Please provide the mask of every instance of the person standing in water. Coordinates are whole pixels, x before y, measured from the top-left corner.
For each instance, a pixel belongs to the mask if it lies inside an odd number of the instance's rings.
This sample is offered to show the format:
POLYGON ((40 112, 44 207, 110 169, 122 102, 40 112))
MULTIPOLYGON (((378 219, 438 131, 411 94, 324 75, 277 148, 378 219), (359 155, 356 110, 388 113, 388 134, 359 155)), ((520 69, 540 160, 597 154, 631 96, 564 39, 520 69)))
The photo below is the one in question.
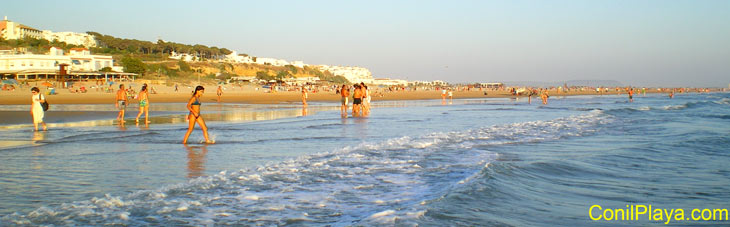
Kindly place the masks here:
POLYGON ((47 126, 45 122, 43 120, 44 116, 44 112, 43 108, 41 104, 42 103, 46 102, 45 97, 42 95, 37 87, 32 87, 34 88, 31 88, 32 95, 31 100, 32 102, 30 110, 30 113, 33 119, 33 124, 36 132, 37 130, 38 132, 38 126, 39 122, 42 125, 43 131, 47 131, 47 126))
POLYGON ((122 125, 124 122, 124 118, 126 106, 128 102, 127 94, 123 84, 120 84, 116 96, 116 100, 115 104, 118 109, 119 109, 119 113, 117 119, 122 125))
POLYGON ((218 99, 219 104, 221 101, 221 97, 223 93, 222 88, 223 87, 219 85, 216 92, 218 99))
POLYGON ((370 104, 371 96, 369 95, 369 91, 367 86, 363 83, 361 83, 361 88, 363 91, 363 99, 362 104, 363 108, 363 113, 365 116, 369 115, 370 109, 370 104))
POLYGON ((633 96, 634 92, 632 88, 629 88, 628 90, 629 102, 633 102, 633 96))
POLYGON ((360 85, 358 84, 354 84, 353 87, 354 87, 353 96, 353 105, 352 116, 355 117, 359 116, 361 112, 362 104, 362 90, 360 85))
POLYGON ((341 115, 346 116, 347 116, 347 109, 349 93, 349 88, 348 90, 347 85, 343 84, 340 91, 341 99, 341 115))
POLYGON ((548 99, 549 97, 548 92, 547 90, 543 90, 541 94, 541 98, 544 105, 548 104, 548 99))
POLYGON ((141 90, 138 95, 139 105, 139 112, 135 120, 135 122, 139 123, 139 119, 143 112, 145 115, 145 124, 150 123, 148 119, 149 111, 149 105, 147 85, 146 83, 142 86, 141 90))
POLYGON ((185 135, 182 143, 186 144, 189 137, 193 130, 196 123, 200 126, 203 132, 203 135, 205 139, 205 143, 210 144, 215 143, 209 139, 208 129, 203 119, 200 115, 200 108, 201 104, 200 99, 204 92, 204 86, 197 86, 194 91, 192 96, 186 106, 190 113, 188 116, 189 127, 185 135))
POLYGON ((302 94, 301 95, 303 107, 306 107, 307 106, 307 102, 306 101, 308 97, 307 89, 303 86, 302 85, 301 90, 302 94))

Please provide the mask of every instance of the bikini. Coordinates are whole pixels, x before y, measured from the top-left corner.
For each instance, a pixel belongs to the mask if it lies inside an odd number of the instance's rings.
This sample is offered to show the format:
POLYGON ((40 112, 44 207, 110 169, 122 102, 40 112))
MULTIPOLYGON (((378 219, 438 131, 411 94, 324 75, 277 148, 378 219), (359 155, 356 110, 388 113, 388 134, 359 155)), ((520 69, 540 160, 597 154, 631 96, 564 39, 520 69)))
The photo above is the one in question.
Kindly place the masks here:
MULTIPOLYGON (((191 102, 191 107, 192 105, 196 105, 200 106, 202 104, 199 102, 199 98, 195 98, 195 100, 192 104, 191 102)), ((195 116, 191 110, 190 114, 194 116, 195 116)), ((196 120, 199 116, 199 114, 197 118, 196 116, 196 120)))

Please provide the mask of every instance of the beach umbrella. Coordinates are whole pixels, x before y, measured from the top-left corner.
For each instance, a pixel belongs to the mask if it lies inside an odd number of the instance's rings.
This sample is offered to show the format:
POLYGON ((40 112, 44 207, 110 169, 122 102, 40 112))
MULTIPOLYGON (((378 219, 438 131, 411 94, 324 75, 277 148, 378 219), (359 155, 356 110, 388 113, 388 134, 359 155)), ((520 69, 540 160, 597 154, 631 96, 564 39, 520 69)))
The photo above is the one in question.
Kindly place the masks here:
POLYGON ((53 86, 51 83, 47 82, 43 82, 41 85, 49 87, 53 86))
POLYGON ((9 80, 4 80, 3 79, 2 84, 10 84, 8 85, 18 84, 18 82, 14 79, 7 79, 9 80))

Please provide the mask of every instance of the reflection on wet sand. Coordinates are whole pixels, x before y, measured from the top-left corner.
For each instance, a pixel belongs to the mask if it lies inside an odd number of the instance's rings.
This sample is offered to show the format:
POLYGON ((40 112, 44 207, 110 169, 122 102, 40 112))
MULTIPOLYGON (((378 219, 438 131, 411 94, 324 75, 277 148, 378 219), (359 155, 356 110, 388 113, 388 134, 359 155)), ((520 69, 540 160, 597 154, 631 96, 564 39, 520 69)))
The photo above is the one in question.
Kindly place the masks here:
POLYGON ((188 145, 186 143, 185 147, 187 150, 187 156, 188 160, 187 165, 188 178, 196 178, 204 175, 205 165, 205 157, 208 151, 207 149, 207 145, 198 146, 188 145))
MULTIPOLYGON (((305 108, 299 109, 302 105, 286 104, 264 105, 242 104, 218 104, 211 110, 204 110, 201 115, 204 116, 207 122, 216 122, 220 121, 229 122, 242 122, 271 120, 311 115, 321 111, 336 111, 341 109, 338 103, 323 103, 316 105, 311 103, 305 108)), ((104 105, 59 105, 54 107, 54 111, 62 112, 65 111, 83 111, 85 110, 97 112, 88 112, 86 119, 98 118, 93 120, 66 122, 54 122, 48 123, 49 128, 68 127, 81 127, 114 126, 120 123, 112 117, 105 119, 97 119, 104 117, 106 113, 113 113, 109 116, 115 116, 116 110, 108 112, 100 111, 112 108, 104 105)), ((188 112, 184 110, 184 105, 180 104, 156 104, 150 111, 150 124, 186 124, 185 120, 188 112)), ((435 104, 436 102, 424 100, 422 101, 389 101, 375 102, 371 103, 371 108, 391 108, 415 106, 426 106, 435 104)), ((9 125, 0 125, 0 130, 24 128, 31 127, 30 123, 25 124, 9 125)), ((486 102, 486 100, 460 100, 459 103, 482 102, 486 102)), ((125 122, 130 123, 133 118, 127 118, 125 122)), ((123 130, 125 126, 118 126, 123 130)), ((73 112, 68 112, 68 114, 73 115, 73 112)))
MULTIPOLYGON (((43 149, 40 148, 36 146, 33 150, 31 162, 30 164, 32 169, 37 170, 41 170, 45 167, 43 165, 44 161, 40 161, 37 159, 42 159, 46 156, 43 149)), ((36 145, 45 139, 46 132, 34 132, 32 138, 33 144, 36 145)))

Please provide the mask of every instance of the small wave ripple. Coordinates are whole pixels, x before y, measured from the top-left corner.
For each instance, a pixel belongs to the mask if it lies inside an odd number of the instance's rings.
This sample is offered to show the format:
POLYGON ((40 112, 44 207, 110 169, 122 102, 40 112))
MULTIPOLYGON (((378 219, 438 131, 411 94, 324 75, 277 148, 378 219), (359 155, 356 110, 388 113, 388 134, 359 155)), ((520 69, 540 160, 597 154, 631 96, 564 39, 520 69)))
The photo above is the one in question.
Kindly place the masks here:
POLYGON ((315 225, 394 224, 394 220, 415 220, 423 215, 425 201, 440 197, 450 189, 457 188, 474 179, 482 176, 479 172, 492 161, 498 158, 499 154, 487 150, 492 146, 519 143, 532 143, 594 133, 601 125, 610 123, 614 119, 600 110, 593 110, 585 114, 546 121, 535 121, 485 127, 462 131, 433 133, 417 137, 399 137, 380 142, 368 142, 334 151, 300 157, 294 160, 264 165, 256 168, 221 172, 212 176, 193 179, 188 182, 152 190, 139 191, 123 196, 107 195, 103 197, 63 204, 55 207, 42 207, 27 214, 14 213, 1 218, 2 223, 25 225, 88 225, 109 224, 132 225, 209 225, 213 224, 232 225, 273 225, 304 224, 315 225))

